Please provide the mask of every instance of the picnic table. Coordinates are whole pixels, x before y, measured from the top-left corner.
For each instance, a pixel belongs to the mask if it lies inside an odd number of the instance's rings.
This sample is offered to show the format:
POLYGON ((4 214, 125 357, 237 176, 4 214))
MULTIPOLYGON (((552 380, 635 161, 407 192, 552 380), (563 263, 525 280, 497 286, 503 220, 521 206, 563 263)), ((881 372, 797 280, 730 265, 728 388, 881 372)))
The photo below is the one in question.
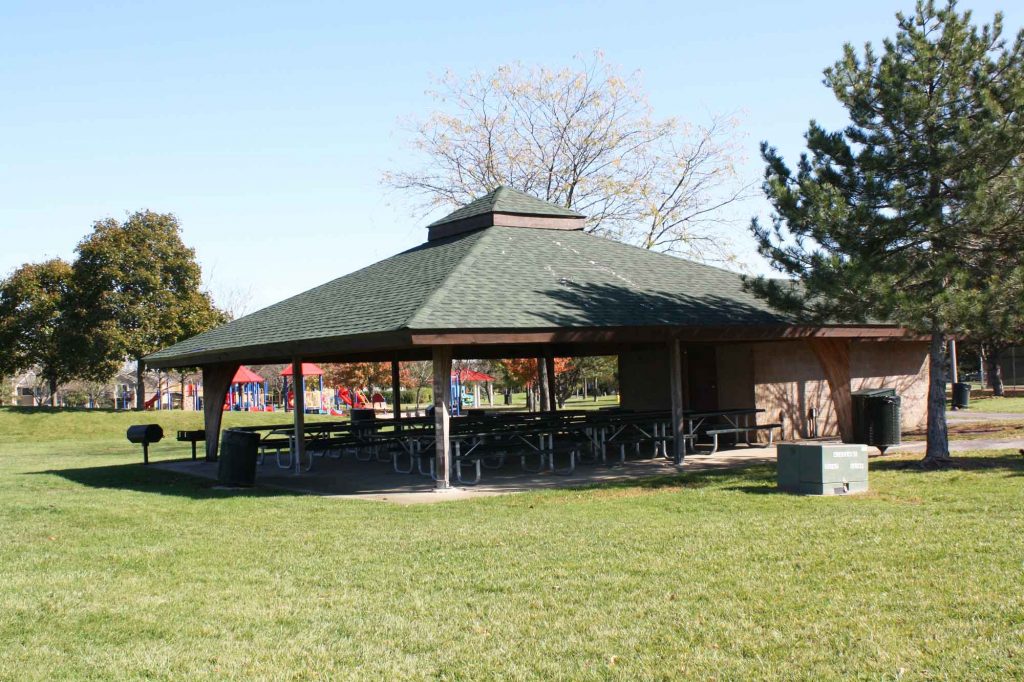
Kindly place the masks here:
MULTIPOLYGON (((670 410, 634 411, 622 408, 611 410, 483 413, 451 418, 452 472, 462 485, 478 484, 484 468, 499 468, 508 457, 519 457, 522 470, 531 473, 549 472, 564 475, 572 474, 578 464, 618 466, 624 464, 628 448, 639 456, 644 445, 651 445, 651 457, 669 457, 669 444, 673 439, 670 410), (465 466, 475 469, 472 478, 463 475, 465 466), (619 456, 608 462, 609 447, 619 456), (565 457, 564 466, 558 466, 556 458, 565 457)), ((358 461, 391 461, 395 472, 437 477, 435 458, 435 423, 432 417, 408 417, 396 419, 318 422, 305 425, 303 433, 310 455, 309 464, 301 468, 309 472, 317 455, 340 459, 344 452, 352 452, 358 461)), ((684 412, 683 454, 697 451, 693 444, 701 434, 713 439, 708 455, 718 451, 720 436, 731 434, 751 444, 751 433, 778 428, 778 424, 757 425, 756 418, 764 409, 752 407, 684 412)), ((261 433, 260 462, 268 451, 275 451, 280 469, 294 466, 295 436, 292 423, 243 427, 261 433)))

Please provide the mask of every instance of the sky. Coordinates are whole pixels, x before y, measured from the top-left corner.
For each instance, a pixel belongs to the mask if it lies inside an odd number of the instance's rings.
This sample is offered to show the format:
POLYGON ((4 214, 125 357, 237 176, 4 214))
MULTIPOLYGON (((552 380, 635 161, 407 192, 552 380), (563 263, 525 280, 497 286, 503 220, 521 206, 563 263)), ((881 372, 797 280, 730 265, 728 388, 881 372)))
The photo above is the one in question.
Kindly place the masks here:
MULTIPOLYGON (((514 61, 558 67, 598 51, 628 74, 636 70, 656 115, 705 124, 714 113, 741 115, 742 175, 755 183, 763 173, 757 145, 765 139, 795 161, 810 118, 834 129, 846 123, 843 110, 822 83, 822 70, 840 56, 843 43, 879 42, 894 31, 896 10, 912 11, 912 2, 542 2, 493 3, 199 2, 0 2, 0 277, 21 264, 53 257, 69 258, 94 221, 143 209, 177 214, 185 243, 194 248, 215 301, 247 313, 425 241, 429 217, 416 212, 412 198, 381 185, 382 173, 416 164, 401 120, 426 116, 435 106, 425 91, 446 69, 464 75, 514 61)), ((737 209, 737 225, 722 230, 747 271, 766 272, 747 233, 748 216, 768 214, 766 201, 755 198, 737 209)), ((1024 11, 1009 3, 960 3, 984 23, 1003 8, 1008 35, 1021 27, 1024 11)))

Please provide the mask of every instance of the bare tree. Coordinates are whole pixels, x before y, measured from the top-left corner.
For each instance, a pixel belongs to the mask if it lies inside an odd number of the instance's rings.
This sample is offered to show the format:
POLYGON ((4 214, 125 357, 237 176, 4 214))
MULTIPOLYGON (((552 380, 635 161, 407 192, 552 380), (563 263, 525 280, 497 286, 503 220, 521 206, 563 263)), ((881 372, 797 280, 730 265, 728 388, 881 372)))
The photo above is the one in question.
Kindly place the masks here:
POLYGON ((686 124, 673 118, 655 119, 635 73, 623 76, 599 54, 573 68, 528 67, 518 63, 502 66, 490 74, 475 73, 465 78, 448 72, 430 93, 439 107, 425 119, 408 121, 412 144, 422 161, 419 167, 384 173, 384 184, 417 195, 420 210, 459 206, 499 185, 507 185, 589 216, 586 230, 648 248, 716 262, 731 259, 729 244, 719 234, 725 207, 748 196, 751 185, 736 175, 738 122, 735 116, 713 116, 706 126, 686 124))

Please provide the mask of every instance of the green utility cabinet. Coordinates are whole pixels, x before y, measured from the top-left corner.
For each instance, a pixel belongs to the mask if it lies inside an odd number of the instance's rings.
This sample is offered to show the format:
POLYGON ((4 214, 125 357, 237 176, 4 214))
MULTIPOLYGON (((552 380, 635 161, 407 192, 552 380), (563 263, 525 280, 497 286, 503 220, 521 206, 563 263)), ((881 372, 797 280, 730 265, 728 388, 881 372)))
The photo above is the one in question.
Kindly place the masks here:
POLYGON ((795 444, 782 443, 777 446, 778 486, 782 490, 804 494, 825 495, 843 494, 868 491, 868 449, 866 445, 833 443, 795 444))

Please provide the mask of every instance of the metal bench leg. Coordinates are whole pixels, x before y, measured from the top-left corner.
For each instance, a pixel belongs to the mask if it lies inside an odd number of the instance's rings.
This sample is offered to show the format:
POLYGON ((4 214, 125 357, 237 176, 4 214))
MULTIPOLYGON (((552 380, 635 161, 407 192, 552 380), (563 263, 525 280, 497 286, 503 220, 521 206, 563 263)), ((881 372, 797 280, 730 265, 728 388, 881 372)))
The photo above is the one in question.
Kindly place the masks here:
POLYGON ((719 442, 718 440, 720 435, 716 434, 712 434, 713 442, 711 450, 706 454, 711 455, 716 453, 718 448, 719 442))
POLYGON ((551 471, 555 474, 565 476, 570 475, 575 471, 576 465, 576 457, 577 455, 575 447, 568 452, 569 457, 568 466, 563 469, 557 469, 555 466, 555 453, 551 452, 551 471))
POLYGON ((466 481, 462 475, 462 470, 465 462, 460 460, 455 462, 456 478, 460 484, 467 485, 474 485, 478 484, 481 478, 481 466, 480 459, 478 458, 473 460, 475 465, 475 477, 473 481, 466 481))
POLYGON ((412 453, 405 453, 404 449, 399 448, 393 452, 393 456, 392 460, 394 469, 396 473, 405 474, 411 474, 415 466, 414 460, 415 458, 412 453), (400 466, 400 459, 403 454, 408 454, 409 459, 409 463, 407 468, 400 466))
POLYGON ((282 448, 278 447, 276 450, 276 457, 277 467, 281 469, 289 469, 293 466, 292 453, 292 449, 293 448, 289 447, 287 454, 288 455, 286 463, 282 464, 282 448))
POLYGON ((545 454, 541 452, 524 454, 520 455, 521 466, 522 470, 528 473, 540 473, 544 467, 546 459, 545 454), (538 466, 535 468, 528 466, 528 459, 532 454, 536 454, 539 458, 538 466))

